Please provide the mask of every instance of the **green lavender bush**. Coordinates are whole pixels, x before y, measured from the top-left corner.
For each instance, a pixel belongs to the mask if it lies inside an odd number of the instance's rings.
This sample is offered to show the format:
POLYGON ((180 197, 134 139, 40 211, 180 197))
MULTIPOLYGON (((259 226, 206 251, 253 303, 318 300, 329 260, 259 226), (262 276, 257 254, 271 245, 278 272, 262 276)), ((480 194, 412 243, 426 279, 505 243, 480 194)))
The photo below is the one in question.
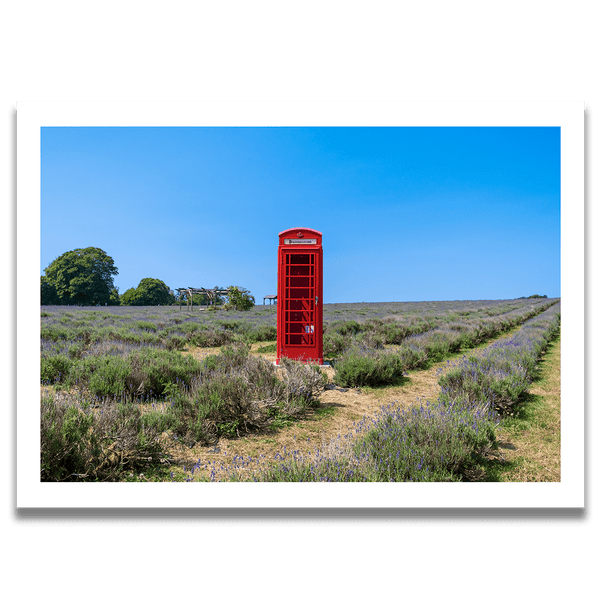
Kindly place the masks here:
POLYGON ((200 365, 191 357, 163 349, 145 347, 132 352, 126 356, 110 355, 89 356, 71 364, 69 371, 61 380, 66 388, 76 386, 87 389, 93 396, 113 398, 163 397, 166 385, 177 381, 187 384, 200 372, 200 365))
POLYGON ((264 428, 281 416, 296 418, 318 404, 318 399, 326 384, 326 376, 310 365, 287 359, 280 361, 281 377, 277 377, 277 367, 260 357, 249 355, 247 346, 237 345, 225 348, 220 354, 207 357, 202 363, 199 375, 193 379, 189 387, 170 388, 171 405, 165 417, 174 433, 188 445, 213 443, 221 436, 229 437, 264 428))
POLYGON ((107 402, 93 410, 89 402, 77 397, 59 397, 49 394, 42 397, 41 406, 40 454, 41 472, 41 481, 119 481, 124 468, 144 470, 152 460, 157 464, 162 456, 157 427, 142 423, 142 415, 139 405, 132 403, 123 404, 114 402, 107 402))
POLYGON ((404 367, 401 357, 397 352, 377 350, 364 344, 356 344, 344 353, 341 358, 335 361, 335 369, 334 384, 353 387, 374 386, 395 382, 403 377, 404 367))
POLYGON ((496 446, 495 435, 496 419, 488 404, 471 402, 466 396, 452 400, 426 404, 408 410, 388 409, 383 411, 376 425, 354 449, 368 457, 372 481, 460 481, 473 464, 473 454, 483 454, 496 446))

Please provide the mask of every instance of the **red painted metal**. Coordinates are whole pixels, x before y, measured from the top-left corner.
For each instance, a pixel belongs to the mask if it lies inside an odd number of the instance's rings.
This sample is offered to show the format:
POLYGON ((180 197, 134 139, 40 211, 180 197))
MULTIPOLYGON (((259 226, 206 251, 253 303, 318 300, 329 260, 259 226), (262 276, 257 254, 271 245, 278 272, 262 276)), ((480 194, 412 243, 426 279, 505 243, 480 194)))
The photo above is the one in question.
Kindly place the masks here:
POLYGON ((293 359, 323 364, 323 262, 322 233, 313 229, 305 228, 292 228, 279 233, 278 260, 277 329, 277 364, 283 356, 293 359))

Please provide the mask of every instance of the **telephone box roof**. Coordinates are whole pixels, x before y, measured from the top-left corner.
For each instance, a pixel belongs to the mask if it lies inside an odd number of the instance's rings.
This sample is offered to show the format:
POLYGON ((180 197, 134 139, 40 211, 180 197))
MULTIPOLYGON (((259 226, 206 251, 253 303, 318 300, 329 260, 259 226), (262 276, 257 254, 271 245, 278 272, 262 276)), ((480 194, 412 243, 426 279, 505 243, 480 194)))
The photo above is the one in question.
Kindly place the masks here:
POLYGON ((294 227, 296 228, 291 228, 286 230, 279 233, 279 236, 281 236, 289 234, 293 232, 300 231, 302 231, 322 236, 322 233, 314 229, 303 227, 294 227))

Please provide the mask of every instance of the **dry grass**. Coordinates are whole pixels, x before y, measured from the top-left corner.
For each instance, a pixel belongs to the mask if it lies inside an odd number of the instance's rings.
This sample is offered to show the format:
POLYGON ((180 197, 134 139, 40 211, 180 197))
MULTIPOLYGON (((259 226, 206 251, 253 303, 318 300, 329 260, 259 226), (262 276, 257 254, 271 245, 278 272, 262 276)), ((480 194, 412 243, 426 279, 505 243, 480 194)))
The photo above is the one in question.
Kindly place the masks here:
POLYGON ((530 393, 519 418, 510 419, 503 423, 498 432, 498 437, 503 458, 507 461, 507 468, 503 469, 502 480, 510 482, 561 482, 561 397, 560 393, 561 371, 560 355, 561 349, 559 337, 548 348, 540 363, 540 376, 530 389, 530 393))

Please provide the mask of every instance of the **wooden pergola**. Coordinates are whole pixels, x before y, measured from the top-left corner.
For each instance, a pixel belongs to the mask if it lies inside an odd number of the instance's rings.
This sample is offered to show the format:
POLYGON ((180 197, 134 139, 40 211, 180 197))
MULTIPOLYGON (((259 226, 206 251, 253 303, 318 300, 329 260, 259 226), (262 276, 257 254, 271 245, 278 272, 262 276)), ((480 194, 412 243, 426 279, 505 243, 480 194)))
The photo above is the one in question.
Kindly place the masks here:
POLYGON ((216 287, 212 289, 189 287, 183 288, 176 288, 179 293, 179 298, 180 312, 181 310, 182 298, 185 294, 186 300, 186 304, 192 311, 193 305, 193 296, 194 294, 206 296, 210 305, 213 305, 219 297, 227 297, 229 294, 229 289, 224 289, 216 287))

